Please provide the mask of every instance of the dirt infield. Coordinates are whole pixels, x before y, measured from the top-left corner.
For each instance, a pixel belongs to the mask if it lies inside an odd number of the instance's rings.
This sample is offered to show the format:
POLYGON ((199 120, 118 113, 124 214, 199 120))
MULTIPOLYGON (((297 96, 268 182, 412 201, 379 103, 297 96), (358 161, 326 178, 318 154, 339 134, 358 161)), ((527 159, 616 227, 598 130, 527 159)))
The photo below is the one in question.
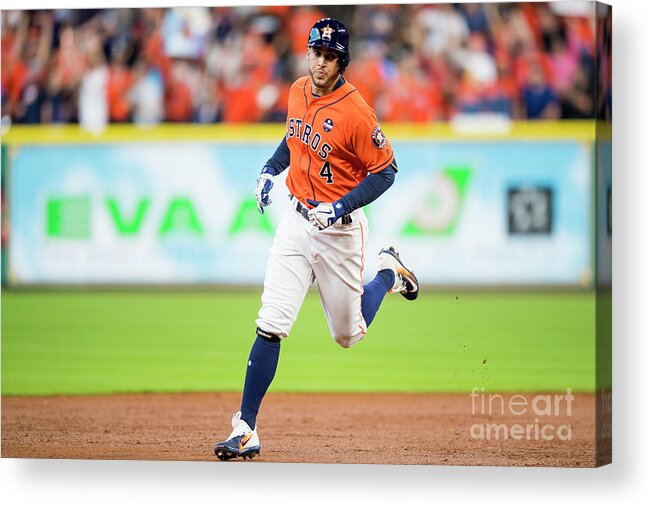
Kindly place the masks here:
MULTIPOLYGON (((534 412, 534 395, 513 399, 512 395, 496 395, 489 406, 487 398, 448 394, 285 394, 271 393, 265 398, 258 424, 262 449, 257 461, 275 462, 546 466, 595 467, 595 398, 589 394, 573 394, 570 414, 565 399, 542 396, 534 412), (540 412, 553 407, 546 402, 556 404, 551 414, 540 412)), ((214 442, 229 435, 231 414, 239 405, 240 395, 233 393, 203 394, 159 394, 35 397, 2 397, 2 457, 162 460, 216 460, 212 449, 214 442)))

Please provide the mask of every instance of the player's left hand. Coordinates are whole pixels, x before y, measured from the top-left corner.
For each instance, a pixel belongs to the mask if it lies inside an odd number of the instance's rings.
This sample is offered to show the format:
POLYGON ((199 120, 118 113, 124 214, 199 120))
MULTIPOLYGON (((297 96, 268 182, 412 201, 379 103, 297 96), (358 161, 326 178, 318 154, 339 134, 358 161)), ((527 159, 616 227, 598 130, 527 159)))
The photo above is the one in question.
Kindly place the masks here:
POLYGON ((325 203, 308 199, 307 198, 307 203, 315 207, 307 212, 310 222, 320 230, 323 230, 332 225, 342 216, 345 214, 344 209, 342 204, 338 202, 334 203, 325 203))

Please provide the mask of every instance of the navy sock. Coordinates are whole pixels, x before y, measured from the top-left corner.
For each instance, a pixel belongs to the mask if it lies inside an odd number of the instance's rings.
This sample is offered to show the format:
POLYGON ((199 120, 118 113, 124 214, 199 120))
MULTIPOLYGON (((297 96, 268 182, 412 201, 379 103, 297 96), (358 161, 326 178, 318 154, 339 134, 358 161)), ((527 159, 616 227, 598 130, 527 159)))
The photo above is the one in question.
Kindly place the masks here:
POLYGON ((362 298, 362 314, 366 322, 367 328, 371 324, 382 302, 384 297, 393 286, 395 282, 395 277, 394 272, 390 269, 379 271, 373 280, 364 286, 364 290, 362 298))
POLYGON ((274 377, 279 359, 280 347, 280 342, 273 342, 265 339, 258 334, 252 348, 249 357, 242 398, 241 411, 242 413, 241 418, 253 429, 255 429, 257 415, 263 398, 274 377))

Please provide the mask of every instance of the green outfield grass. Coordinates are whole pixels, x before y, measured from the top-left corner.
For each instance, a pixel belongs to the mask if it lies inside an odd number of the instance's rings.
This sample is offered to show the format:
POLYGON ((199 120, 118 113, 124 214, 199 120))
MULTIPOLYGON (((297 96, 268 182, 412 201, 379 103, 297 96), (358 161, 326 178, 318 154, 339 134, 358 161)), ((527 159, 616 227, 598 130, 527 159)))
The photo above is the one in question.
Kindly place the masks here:
MULTIPOLYGON (((344 392, 348 391, 467 392, 476 386, 487 391, 594 390, 595 299, 590 293, 444 293, 424 293, 413 304, 396 295, 387 297, 367 336, 355 347, 343 350, 330 337, 317 294, 310 292, 291 336, 282 345, 280 363, 272 391, 344 392)), ((259 305, 259 292, 109 292, 2 292, 2 394, 15 395, 179 391, 240 391, 255 327, 254 321, 259 305)))

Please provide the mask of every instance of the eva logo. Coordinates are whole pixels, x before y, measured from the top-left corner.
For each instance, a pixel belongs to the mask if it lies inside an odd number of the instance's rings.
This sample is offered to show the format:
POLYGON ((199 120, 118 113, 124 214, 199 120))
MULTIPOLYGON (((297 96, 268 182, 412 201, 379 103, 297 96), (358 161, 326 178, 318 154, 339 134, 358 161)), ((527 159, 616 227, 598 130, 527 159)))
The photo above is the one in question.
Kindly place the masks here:
MULTIPOLYGON (((90 195, 77 196, 52 197, 47 200, 46 209, 46 234, 49 238, 58 239, 89 239, 92 235, 92 209, 90 195)), ((191 200, 184 197, 175 197, 170 200, 162 214, 152 218, 158 221, 157 231, 159 236, 164 237, 180 233, 203 236, 203 228, 191 200)), ((107 198, 99 209, 106 213, 112 223, 117 234, 122 237, 131 237, 136 236, 142 231, 143 225, 149 218, 152 199, 148 197, 143 197, 137 202, 135 208, 130 213, 124 211, 117 199, 113 198, 107 198)))
POLYGON ((462 212, 465 200, 468 182, 472 171, 470 167, 447 167, 441 173, 437 174, 424 198, 414 203, 415 207, 410 219, 403 228, 402 234, 412 236, 424 236, 429 235, 450 236, 454 234, 462 212))

